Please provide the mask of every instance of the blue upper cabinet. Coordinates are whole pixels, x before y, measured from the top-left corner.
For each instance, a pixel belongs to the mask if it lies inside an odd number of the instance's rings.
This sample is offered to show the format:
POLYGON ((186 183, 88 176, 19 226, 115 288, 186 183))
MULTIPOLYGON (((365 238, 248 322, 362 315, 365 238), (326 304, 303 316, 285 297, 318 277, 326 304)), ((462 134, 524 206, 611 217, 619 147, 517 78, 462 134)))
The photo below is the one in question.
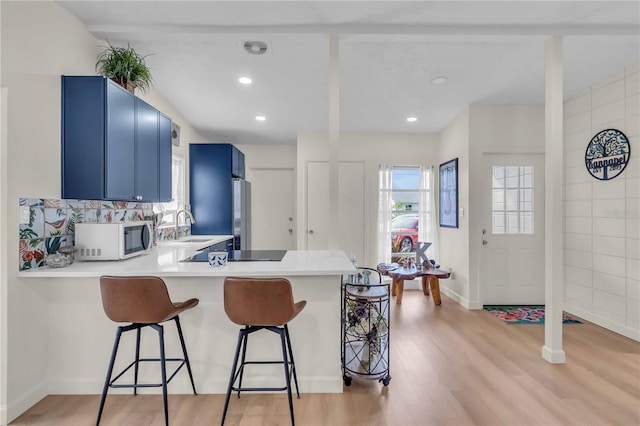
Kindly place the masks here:
POLYGON ((232 166, 231 174, 235 177, 239 177, 245 180, 245 161, 244 154, 240 151, 234 146, 231 146, 232 166))
POLYGON ((100 76, 62 76, 62 198, 79 199, 142 201, 148 202, 167 201, 171 200, 171 120, 154 108, 108 79, 100 76))
POLYGON ((203 144, 189 144, 189 166, 190 196, 191 210, 196 220, 192 225, 192 234, 203 235, 221 235, 234 233, 233 212, 233 177, 244 177, 244 154, 232 145, 228 144, 203 144))

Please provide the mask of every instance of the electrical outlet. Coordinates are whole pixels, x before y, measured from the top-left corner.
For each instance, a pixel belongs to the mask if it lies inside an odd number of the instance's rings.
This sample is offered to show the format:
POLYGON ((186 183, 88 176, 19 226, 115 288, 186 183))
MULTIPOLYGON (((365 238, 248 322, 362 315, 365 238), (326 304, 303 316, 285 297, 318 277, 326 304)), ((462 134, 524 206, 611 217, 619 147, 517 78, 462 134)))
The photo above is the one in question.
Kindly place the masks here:
POLYGON ((455 278, 455 274, 453 268, 448 268, 448 272, 450 273, 450 277, 448 277, 452 280, 456 279, 455 278))
POLYGON ((18 221, 19 219, 19 224, 27 224, 29 223, 30 215, 30 208, 27 206, 20 206, 19 209, 19 216, 18 221))

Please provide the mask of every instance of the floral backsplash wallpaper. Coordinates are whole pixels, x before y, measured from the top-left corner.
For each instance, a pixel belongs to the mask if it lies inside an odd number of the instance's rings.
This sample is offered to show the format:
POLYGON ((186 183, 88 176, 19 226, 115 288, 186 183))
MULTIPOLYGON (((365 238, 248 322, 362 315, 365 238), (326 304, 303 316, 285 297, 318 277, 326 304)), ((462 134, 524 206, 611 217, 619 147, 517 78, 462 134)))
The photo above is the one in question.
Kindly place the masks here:
POLYGON ((40 267, 45 265, 45 257, 56 252, 60 247, 74 245, 75 223, 131 221, 152 220, 153 212, 153 205, 148 203, 117 201, 75 200, 27 198, 19 198, 19 206, 29 206, 29 224, 19 224, 19 270, 26 270, 40 267))

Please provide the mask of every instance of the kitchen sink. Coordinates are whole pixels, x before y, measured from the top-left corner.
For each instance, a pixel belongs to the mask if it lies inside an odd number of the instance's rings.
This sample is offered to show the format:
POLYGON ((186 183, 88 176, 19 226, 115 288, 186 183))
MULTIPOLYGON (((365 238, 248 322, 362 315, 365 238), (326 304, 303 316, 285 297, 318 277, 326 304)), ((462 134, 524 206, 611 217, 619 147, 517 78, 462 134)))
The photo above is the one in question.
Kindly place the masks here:
POLYGON ((201 236, 199 237, 187 236, 177 240, 171 239, 166 239, 159 242, 160 244, 173 245, 189 244, 206 243, 210 242, 216 238, 215 236, 201 236))
POLYGON ((204 242, 209 241, 212 239, 210 238, 188 238, 184 239, 177 240, 174 242, 183 242, 187 243, 200 242, 204 242))

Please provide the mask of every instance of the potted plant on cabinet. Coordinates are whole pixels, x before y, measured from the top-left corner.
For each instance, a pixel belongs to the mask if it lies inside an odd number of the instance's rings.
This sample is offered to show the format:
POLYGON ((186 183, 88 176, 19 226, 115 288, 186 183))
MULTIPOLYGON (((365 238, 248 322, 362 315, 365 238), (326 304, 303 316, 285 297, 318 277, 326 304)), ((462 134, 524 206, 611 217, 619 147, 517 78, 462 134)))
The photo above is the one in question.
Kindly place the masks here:
POLYGON ((144 92, 148 89, 151 83, 151 76, 149 68, 146 64, 145 59, 148 55, 143 56, 139 54, 127 43, 127 47, 115 47, 110 44, 98 55, 96 65, 96 71, 105 76, 111 79, 133 94, 137 86, 144 92))

